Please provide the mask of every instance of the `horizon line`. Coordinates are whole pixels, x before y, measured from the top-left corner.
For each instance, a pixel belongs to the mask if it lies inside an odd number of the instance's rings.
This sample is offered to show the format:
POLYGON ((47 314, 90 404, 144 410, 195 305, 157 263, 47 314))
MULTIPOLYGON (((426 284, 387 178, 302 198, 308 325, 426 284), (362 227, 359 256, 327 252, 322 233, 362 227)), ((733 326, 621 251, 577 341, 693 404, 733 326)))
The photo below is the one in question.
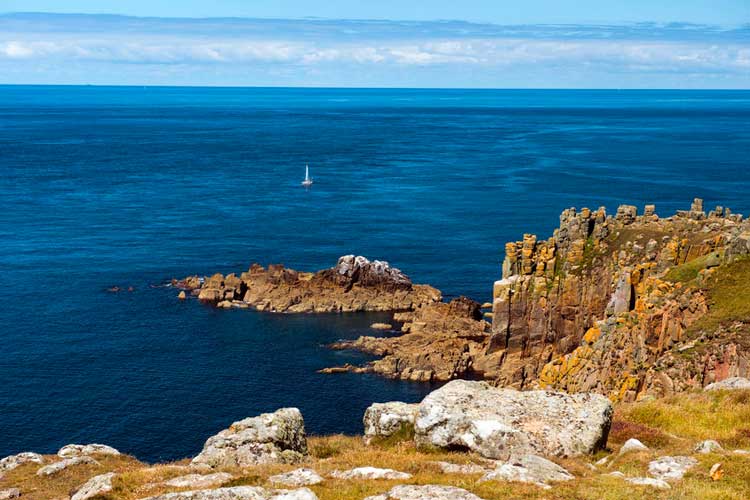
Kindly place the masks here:
POLYGON ((269 85, 177 85, 155 84, 82 84, 50 83, 0 83, 0 87, 92 87, 115 88, 187 88, 236 89, 324 90, 454 90, 477 91, 516 91, 535 90, 568 91, 670 91, 694 92, 699 91, 738 91, 743 92, 750 91, 750 86, 745 88, 723 87, 689 88, 665 87, 625 87, 621 88, 615 87, 415 87, 393 86, 309 86, 269 85))
POLYGON ((543 23, 535 22, 502 24, 502 23, 454 18, 415 19, 399 18, 375 18, 365 17, 361 18, 345 17, 321 17, 313 16, 291 17, 235 16, 201 16, 197 17, 183 16, 160 16, 111 13, 79 12, 12 11, 0 11, 0 16, 27 15, 78 16, 97 16, 142 19, 165 19, 198 21, 203 20, 251 20, 274 21, 313 21, 374 22, 445 23, 461 23, 490 26, 529 26, 552 27, 589 26, 621 26, 636 25, 666 27, 674 25, 681 26, 698 26, 720 28, 750 28, 750 21, 728 24, 702 23, 676 20, 666 21, 647 21, 627 20, 599 22, 561 23, 543 23))

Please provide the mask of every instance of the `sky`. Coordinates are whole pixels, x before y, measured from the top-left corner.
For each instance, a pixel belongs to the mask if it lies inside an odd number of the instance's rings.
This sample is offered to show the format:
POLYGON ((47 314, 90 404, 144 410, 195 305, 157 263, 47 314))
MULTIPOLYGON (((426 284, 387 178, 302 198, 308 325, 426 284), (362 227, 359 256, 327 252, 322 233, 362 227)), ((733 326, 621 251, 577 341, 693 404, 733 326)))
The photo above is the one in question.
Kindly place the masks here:
POLYGON ((519 2, 472 0, 393 1, 293 0, 256 1, 72 0, 0 0, 0 83, 253 86, 555 88, 750 88, 750 0, 679 1, 665 0, 598 1, 526 0, 519 2))

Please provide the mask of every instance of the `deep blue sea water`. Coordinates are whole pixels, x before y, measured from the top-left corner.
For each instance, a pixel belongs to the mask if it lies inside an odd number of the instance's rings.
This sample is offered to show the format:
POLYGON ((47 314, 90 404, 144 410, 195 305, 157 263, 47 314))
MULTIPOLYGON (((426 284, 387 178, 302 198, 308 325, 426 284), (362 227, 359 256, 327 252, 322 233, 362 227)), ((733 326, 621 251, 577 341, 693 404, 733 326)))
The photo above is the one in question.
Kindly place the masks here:
POLYGON ((655 203, 661 215, 686 207, 694 196, 750 214, 750 91, 531 91, 145 88, 0 86, 0 299, 0 456, 27 450, 49 453, 70 442, 104 442, 150 462, 197 454, 206 438, 235 420, 288 405, 301 407, 310 433, 361 432, 362 411, 373 401, 420 400, 430 387, 360 375, 318 375, 315 369, 365 359, 361 354, 326 350, 325 343, 362 334, 382 315, 278 316, 239 310, 219 311, 193 301, 179 302, 174 289, 149 287, 188 274, 247 270, 251 262, 282 262, 297 269, 314 270, 333 265, 340 254, 354 253, 390 261, 416 280, 438 286, 449 297, 462 294, 488 301, 506 242, 533 231, 546 238, 565 207, 655 203), (307 162, 316 181, 308 192, 299 186, 307 162), (106 293, 112 285, 135 287, 133 293, 106 293))

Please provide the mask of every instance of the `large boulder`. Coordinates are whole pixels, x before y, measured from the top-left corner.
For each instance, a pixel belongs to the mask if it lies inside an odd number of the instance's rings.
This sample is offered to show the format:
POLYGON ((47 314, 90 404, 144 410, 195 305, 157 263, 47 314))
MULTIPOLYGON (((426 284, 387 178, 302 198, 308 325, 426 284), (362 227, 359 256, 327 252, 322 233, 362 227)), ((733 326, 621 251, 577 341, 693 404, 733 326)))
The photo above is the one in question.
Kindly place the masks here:
POLYGON ((605 445, 611 424, 613 408, 607 397, 595 394, 568 394, 544 391, 521 392, 509 389, 495 388, 484 382, 455 380, 430 394, 420 403, 418 416, 415 423, 415 440, 418 445, 448 449, 468 449, 488 458, 506 460, 513 456, 534 455, 564 457, 591 454, 605 445))
POLYGON ((389 402, 385 403, 375 403, 366 409, 363 419, 365 442, 369 444, 374 438, 390 436, 398 432, 405 427, 413 427, 418 411, 419 405, 400 402, 389 402))
POLYGON ((204 464, 212 467, 245 466, 276 462, 283 463, 293 463, 302 459, 308 452, 303 418, 298 408, 284 408, 274 412, 246 419, 233 423, 230 427, 207 440, 201 453, 191 461, 196 465, 204 464))

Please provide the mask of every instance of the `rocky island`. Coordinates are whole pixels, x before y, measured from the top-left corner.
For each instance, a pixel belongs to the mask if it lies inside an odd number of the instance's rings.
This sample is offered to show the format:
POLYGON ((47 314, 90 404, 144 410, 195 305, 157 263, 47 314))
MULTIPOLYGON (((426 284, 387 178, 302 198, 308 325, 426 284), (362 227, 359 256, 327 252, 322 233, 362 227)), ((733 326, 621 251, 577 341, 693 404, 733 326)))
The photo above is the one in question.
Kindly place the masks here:
POLYGON ((194 276, 172 282, 175 286, 189 292, 200 300, 225 308, 251 308, 261 311, 280 313, 312 313, 368 311, 407 311, 420 305, 436 302, 441 299, 441 292, 431 286, 414 284, 404 273, 383 261, 371 261, 361 256, 347 255, 339 258, 336 266, 313 273, 301 272, 278 265, 271 265, 265 268, 255 263, 238 276, 234 273, 226 275, 218 274, 203 278, 194 276))

